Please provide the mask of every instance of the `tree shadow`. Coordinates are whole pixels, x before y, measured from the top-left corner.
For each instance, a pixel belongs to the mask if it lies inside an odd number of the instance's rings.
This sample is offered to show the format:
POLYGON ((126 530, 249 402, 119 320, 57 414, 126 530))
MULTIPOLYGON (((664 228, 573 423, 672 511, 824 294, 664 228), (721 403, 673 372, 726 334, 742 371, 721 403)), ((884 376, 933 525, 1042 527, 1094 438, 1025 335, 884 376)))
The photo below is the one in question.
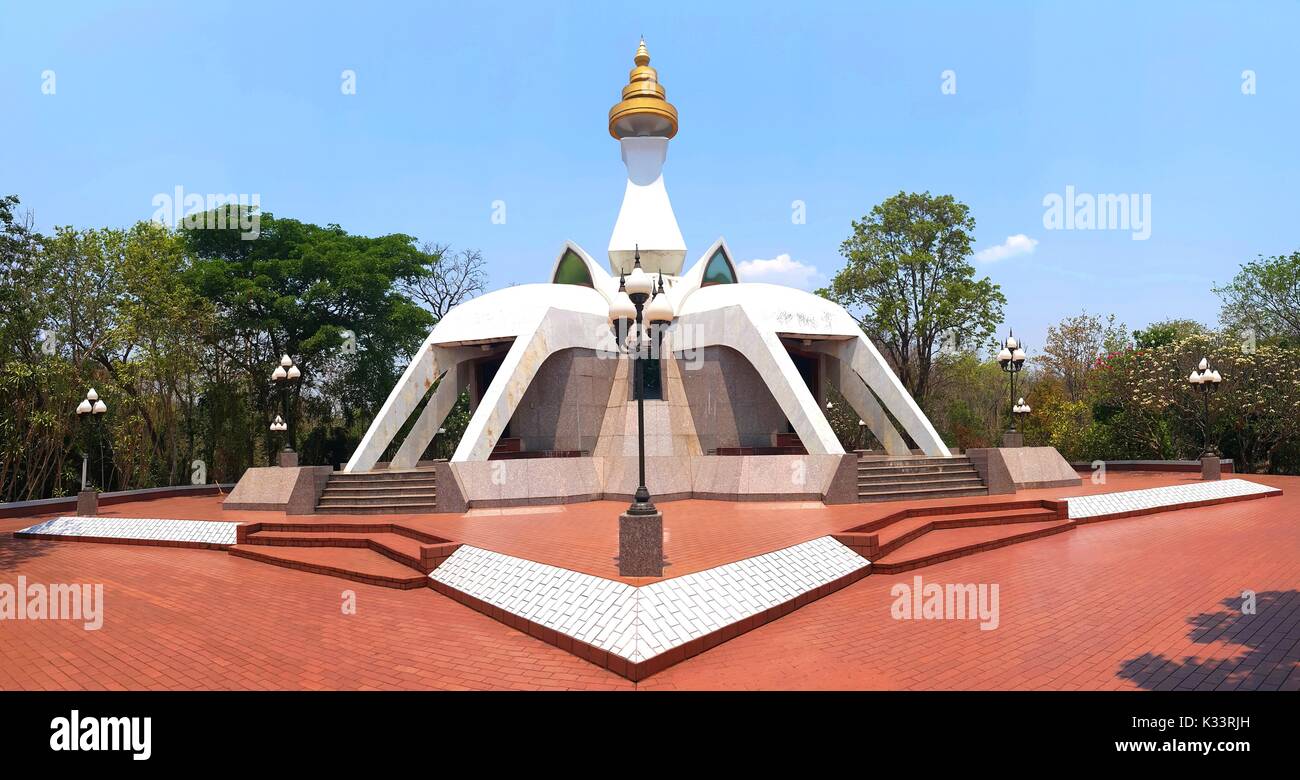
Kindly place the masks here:
POLYGON ((1246 651, 1225 659, 1201 659, 1188 655, 1180 661, 1159 654, 1147 653, 1121 663, 1117 676, 1149 690, 1277 690, 1300 665, 1300 646, 1294 638, 1300 621, 1300 590, 1260 592, 1256 594, 1254 615, 1243 612, 1244 600, 1241 595, 1230 596, 1220 602, 1226 609, 1191 616, 1187 621, 1192 627, 1188 635, 1193 642, 1200 644, 1224 643, 1243 647, 1246 651))
POLYGON ((28 539, 15 537, 11 531, 0 532, 0 573, 22 573, 18 569, 24 564, 37 558, 47 555, 56 543, 48 540, 28 539))

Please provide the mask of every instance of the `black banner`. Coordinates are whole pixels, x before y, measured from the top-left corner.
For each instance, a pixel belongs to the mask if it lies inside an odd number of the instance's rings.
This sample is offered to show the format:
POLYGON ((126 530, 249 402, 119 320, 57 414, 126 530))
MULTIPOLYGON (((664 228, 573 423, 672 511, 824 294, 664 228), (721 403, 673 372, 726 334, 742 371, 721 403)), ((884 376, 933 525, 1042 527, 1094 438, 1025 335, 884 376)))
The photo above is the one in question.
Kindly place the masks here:
POLYGON ((43 767, 112 764, 127 771, 175 766, 255 769, 280 765, 304 767, 381 759, 385 766, 425 769, 478 756, 489 761, 494 773, 515 765, 568 767, 582 773, 639 765, 650 771, 688 772, 714 765, 735 767, 787 760, 815 761, 809 772, 829 772, 843 760, 863 767, 950 764, 973 768, 1051 759, 1050 767, 1115 764, 1252 766, 1262 760, 1276 766, 1293 755, 1296 728, 1295 697, 1282 693, 609 693, 267 693, 31 693, 0 693, 0 749, 7 765, 29 758, 43 767))

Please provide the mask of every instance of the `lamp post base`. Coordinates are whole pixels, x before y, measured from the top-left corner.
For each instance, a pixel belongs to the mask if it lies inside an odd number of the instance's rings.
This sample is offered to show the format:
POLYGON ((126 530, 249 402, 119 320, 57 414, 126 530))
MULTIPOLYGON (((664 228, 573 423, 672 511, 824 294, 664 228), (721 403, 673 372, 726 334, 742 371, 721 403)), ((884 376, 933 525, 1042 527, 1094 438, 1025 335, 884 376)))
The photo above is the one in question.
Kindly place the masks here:
POLYGON ((663 573, 663 515, 657 511, 652 514, 638 515, 622 513, 619 518, 619 576, 640 577, 661 577, 663 573))
POLYGON ((83 489, 78 492, 77 497, 77 516, 93 517, 97 516, 98 498, 98 491, 91 489, 83 489))
POLYGON ((278 466, 288 468, 297 467, 299 463, 298 453, 296 451, 287 449, 280 451, 278 459, 278 466))
POLYGON ((1206 454, 1201 457, 1201 476, 1202 480, 1214 481, 1221 479, 1221 459, 1216 455, 1210 454, 1206 454))
POLYGON ((1024 446, 1024 438, 1023 433, 1016 431, 1008 431, 1004 433, 1002 444, 1002 448, 1018 448, 1024 446))

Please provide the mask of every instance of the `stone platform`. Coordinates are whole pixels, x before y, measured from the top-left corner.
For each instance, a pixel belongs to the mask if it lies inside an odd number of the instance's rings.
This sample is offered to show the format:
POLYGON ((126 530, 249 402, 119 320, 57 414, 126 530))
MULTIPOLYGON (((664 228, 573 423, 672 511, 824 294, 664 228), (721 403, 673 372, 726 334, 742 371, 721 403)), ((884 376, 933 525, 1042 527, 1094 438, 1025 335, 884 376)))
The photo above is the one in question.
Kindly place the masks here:
POLYGON ((1282 495, 1278 488, 1240 478, 1049 498, 955 500, 917 503, 832 534, 663 579, 630 583, 466 544, 453 533, 432 535, 434 523, 366 521, 356 518, 237 522, 127 518, 62 517, 19 530, 17 537, 218 548, 255 561, 397 589, 430 587, 513 627, 633 680, 641 679, 792 612, 871 573, 897 573, 1073 530, 1083 523, 1282 495))

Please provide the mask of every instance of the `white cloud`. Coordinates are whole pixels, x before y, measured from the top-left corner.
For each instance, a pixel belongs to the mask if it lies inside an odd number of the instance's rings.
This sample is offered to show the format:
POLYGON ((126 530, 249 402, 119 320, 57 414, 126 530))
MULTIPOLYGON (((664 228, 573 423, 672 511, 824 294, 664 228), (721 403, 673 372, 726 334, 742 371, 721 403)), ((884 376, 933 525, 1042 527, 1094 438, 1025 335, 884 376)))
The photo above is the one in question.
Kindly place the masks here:
POLYGON ((1024 234, 1016 234, 1009 237, 1001 244, 981 250, 975 254, 975 258, 978 262, 991 263, 1017 256, 1032 254, 1039 241, 1024 234))
POLYGON ((820 275, 815 267, 793 260, 789 254, 783 253, 771 259, 758 259, 743 261, 738 264, 737 271, 741 281, 748 282, 763 282, 786 285, 805 289, 809 288, 813 279, 820 275))

